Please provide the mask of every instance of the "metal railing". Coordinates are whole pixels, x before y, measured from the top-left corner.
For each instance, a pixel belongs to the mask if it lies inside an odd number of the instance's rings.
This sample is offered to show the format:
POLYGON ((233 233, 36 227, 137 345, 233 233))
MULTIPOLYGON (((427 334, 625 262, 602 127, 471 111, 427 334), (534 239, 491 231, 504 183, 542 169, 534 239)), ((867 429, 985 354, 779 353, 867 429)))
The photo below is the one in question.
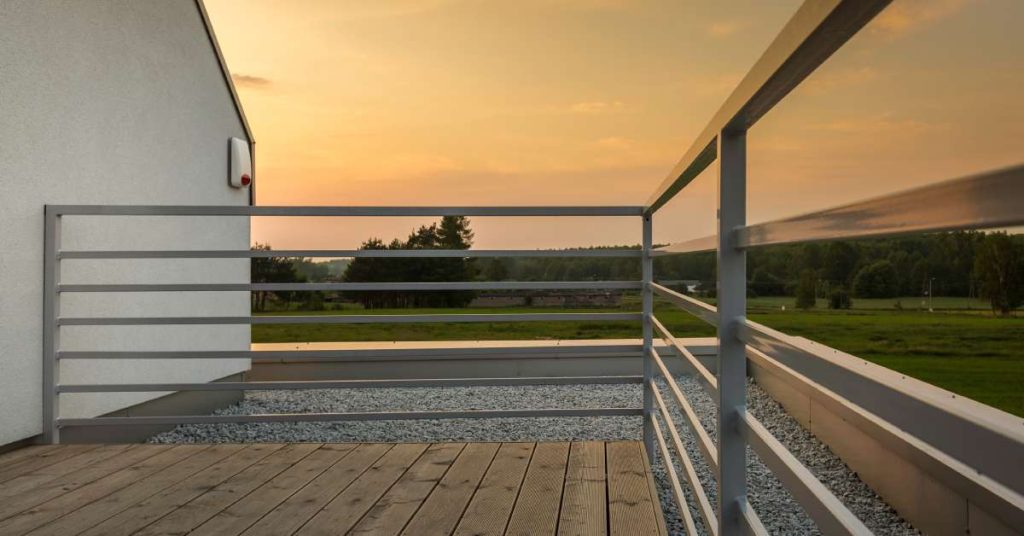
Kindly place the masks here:
MULTIPOLYGON (((649 222, 641 207, 254 207, 222 206, 47 206, 45 213, 44 435, 47 442, 60 442, 60 429, 67 426, 150 425, 197 423, 228 423, 526 417, 641 416, 643 408, 584 408, 273 414, 259 415, 187 415, 69 418, 60 416, 60 396, 66 393, 153 393, 188 391, 331 389, 354 388, 588 384, 641 384, 645 376, 595 376, 383 379, 377 380, 268 381, 177 383, 68 384, 60 380, 60 362, 70 360, 145 359, 263 359, 300 360, 336 357, 341 352, 320 350, 268 351, 241 350, 211 351, 65 351, 60 348, 60 329, 71 326, 212 325, 531 322, 587 321, 641 321, 642 312, 602 313, 559 312, 464 314, 203 316, 74 317, 61 315, 60 296, 70 293, 222 292, 281 291, 394 291, 539 290, 591 289, 642 290, 645 281, 512 281, 323 283, 72 284, 61 282, 61 262, 66 259, 182 259, 257 258, 289 256, 402 258, 407 257, 613 257, 650 258, 649 232, 646 252, 637 250, 313 250, 291 251, 229 250, 63 250, 60 239, 63 217, 72 216, 130 217, 135 216, 173 216, 180 217, 235 216, 327 217, 344 216, 569 216, 640 217, 649 222)), ((472 355, 513 359, 522 357, 523 349, 475 348, 472 355)), ((623 349, 594 345, 575 350, 576 355, 598 356, 623 349)), ((449 359, 454 352, 421 352, 417 360, 449 359)), ((345 353, 379 357, 379 350, 349 350, 345 353)), ((650 291, 644 305, 650 309, 650 291)))
MULTIPOLYGON (((660 452, 686 529, 694 534, 697 525, 685 498, 683 482, 691 489, 699 519, 708 534, 767 533, 748 500, 746 467, 748 446, 767 465, 826 534, 867 534, 871 532, 746 409, 747 359, 783 368, 781 354, 795 347, 792 339, 746 319, 746 250, 774 244, 873 237, 948 230, 996 228, 1024 224, 1024 165, 981 174, 783 220, 751 225, 746 222, 746 131, 882 10, 890 0, 808 0, 802 5, 643 207, 256 207, 48 206, 46 212, 44 367, 44 429, 48 441, 59 441, 61 426, 244 422, 626 415, 643 416, 643 440, 649 456, 660 452), (99 352, 61 351, 58 338, 62 327, 78 325, 461 322, 557 321, 562 320, 641 320, 643 370, 632 376, 603 377, 583 375, 554 378, 355 380, 308 382, 256 382, 71 385, 58 381, 61 360, 117 359, 249 358, 267 356, 266 352, 238 351, 99 352), (641 250, 491 250, 65 251, 60 248, 61 217, 70 215, 285 216, 618 216, 642 218, 641 250), (280 256, 311 257, 640 257, 641 281, 388 283, 62 285, 59 266, 62 259, 255 258, 280 256), (643 387, 643 408, 554 409, 140 417, 60 418, 59 397, 62 393, 244 389, 297 389, 459 385, 518 385, 532 382, 548 384, 587 383, 640 383, 643 387), (637 313, 560 313, 510 314, 99 318, 61 317, 60 295, 71 292, 243 291, 268 290, 478 290, 482 289, 636 289, 642 292, 642 310, 637 313), (654 249, 652 243, 653 215, 696 177, 717 162, 718 179, 718 233, 654 249), (654 283, 654 257, 699 251, 717 251, 717 308, 654 283), (716 370, 705 367, 654 315, 655 295, 717 327, 719 352, 716 370), (664 341, 689 368, 718 405, 717 441, 713 440, 653 345, 655 336, 664 341), (717 479, 717 509, 702 486, 656 378, 664 380, 672 403, 678 406, 703 460, 717 479), (670 446, 682 461, 682 481, 670 456, 670 446)), ((276 359, 314 359, 335 353, 326 351, 273 352, 276 359)), ((508 350, 491 349, 498 359, 508 350)))
MULTIPOLYGON (((655 393, 657 412, 664 421, 709 534, 767 534, 747 499, 746 452, 748 445, 775 474, 825 534, 871 534, 868 528, 855 516, 755 418, 746 411, 747 355, 778 365, 771 353, 793 346, 787 337, 746 319, 746 250, 776 244, 889 236, 898 234, 1007 227, 1024 223, 1024 165, 945 182, 796 217, 753 225, 746 224, 746 131, 887 5, 889 0, 808 0, 802 5, 690 147, 647 203, 645 215, 653 215, 707 168, 718 162, 718 233, 653 249, 652 256, 708 251, 717 251, 717 308, 651 282, 646 285, 659 296, 717 327, 719 344, 718 369, 713 375, 646 309, 644 321, 683 359, 718 405, 718 442, 714 445, 657 352, 644 351, 647 359, 655 364, 686 419, 701 453, 718 478, 718 512, 713 516, 660 393, 655 393)), ((653 426, 684 524, 691 532, 696 529, 653 409, 645 404, 645 417, 653 426)), ((658 387, 645 376, 648 391, 658 387)))

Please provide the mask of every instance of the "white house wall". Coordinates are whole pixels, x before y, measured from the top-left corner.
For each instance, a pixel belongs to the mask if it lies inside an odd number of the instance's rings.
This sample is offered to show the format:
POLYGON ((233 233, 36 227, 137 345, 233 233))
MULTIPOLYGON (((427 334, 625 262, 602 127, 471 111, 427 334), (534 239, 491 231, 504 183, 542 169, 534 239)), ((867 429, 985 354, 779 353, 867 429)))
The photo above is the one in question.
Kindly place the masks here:
MULTIPOLYGON (((0 2, 0 368, 0 445, 41 433, 41 409, 43 208, 44 204, 248 204, 248 192, 227 186, 228 137, 247 137, 194 0, 44 1, 0 2)), ((165 249, 248 248, 250 223, 244 218, 67 218, 63 225, 64 248, 165 249)), ((248 326, 142 326, 138 327, 70 327, 62 332, 63 350, 186 349, 249 349, 248 326)), ((64 261, 64 282, 248 282, 248 260, 64 261)), ((246 293, 64 295, 62 313, 69 316, 136 315, 246 315, 249 309, 246 293)), ((209 381, 249 368, 246 360, 212 361, 140 361, 66 363, 62 370, 65 383, 113 382, 209 381)), ((137 394, 63 396, 64 416, 96 416, 158 395, 137 394)))

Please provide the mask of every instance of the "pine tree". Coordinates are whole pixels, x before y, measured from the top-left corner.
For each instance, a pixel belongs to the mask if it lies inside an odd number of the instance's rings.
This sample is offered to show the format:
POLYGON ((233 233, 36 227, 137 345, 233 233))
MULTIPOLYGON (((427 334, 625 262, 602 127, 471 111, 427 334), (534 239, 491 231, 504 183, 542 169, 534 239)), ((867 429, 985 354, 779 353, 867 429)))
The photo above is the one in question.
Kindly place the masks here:
POLYGON ((992 310, 1006 317, 1011 311, 1024 303, 1024 246, 1015 242, 1005 233, 989 233, 984 239, 975 259, 974 273, 980 284, 981 295, 990 300, 992 310))
POLYGON ((807 309, 814 308, 816 304, 816 280, 815 273, 811 270, 806 270, 802 272, 796 291, 796 307, 803 309, 807 309))

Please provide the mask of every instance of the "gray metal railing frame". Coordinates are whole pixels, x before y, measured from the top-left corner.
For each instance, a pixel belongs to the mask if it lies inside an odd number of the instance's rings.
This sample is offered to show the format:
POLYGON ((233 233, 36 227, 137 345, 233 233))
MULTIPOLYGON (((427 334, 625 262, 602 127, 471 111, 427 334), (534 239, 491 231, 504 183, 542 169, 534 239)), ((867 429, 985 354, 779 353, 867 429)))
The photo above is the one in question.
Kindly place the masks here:
MULTIPOLYGON (((403 291, 600 289, 645 290, 645 306, 650 310, 651 292, 644 281, 544 281, 327 283, 61 284, 61 264, 64 259, 216 258, 263 258, 275 256, 328 257, 342 256, 388 258, 427 257, 465 258, 474 257, 610 257, 643 258, 650 276, 650 216, 645 216, 642 207, 610 206, 448 207, 338 207, 51 205, 45 206, 43 410, 44 441, 58 443, 62 426, 155 425, 195 423, 384 420, 474 418, 618 416, 643 415, 643 408, 558 408, 497 410, 312 413, 277 415, 179 415, 123 417, 61 418, 60 395, 66 393, 105 393, 120 392, 153 393, 191 391, 408 387, 602 384, 643 383, 645 376, 584 376, 488 378, 419 378, 413 379, 114 384, 64 384, 60 378, 60 362, 67 360, 126 359, 263 359, 272 354, 281 360, 324 359, 340 353, 329 351, 62 351, 59 335, 63 326, 207 325, 240 324, 328 324, 606 321, 644 321, 644 313, 551 313, 296 316, 64 317, 59 310, 62 293, 229 292, 268 290, 311 291, 403 291), (69 216, 104 217, 159 216, 198 217, 209 216, 346 217, 450 216, 504 217, 634 217, 646 220, 647 238, 645 250, 612 249, 604 250, 307 250, 264 251, 250 250, 114 250, 63 251, 60 236, 63 219, 69 216)), ((498 359, 522 359, 523 349, 475 348, 472 355, 498 359)), ((599 356, 622 348, 596 345, 575 351, 576 355, 599 356)), ((450 358, 451 352, 431 352, 416 357, 417 362, 450 358)), ((378 350, 346 350, 347 355, 363 353, 374 359, 378 350)))
MULTIPOLYGON (((759 351, 748 346, 752 328, 763 338, 776 333, 746 319, 746 251, 750 248, 782 244, 970 229, 990 229, 1024 224, 1024 165, 978 174, 800 216, 753 225, 746 224, 746 134, 753 125, 889 4, 890 0, 806 0, 715 115, 645 205, 645 214, 653 215, 714 163, 718 162, 717 234, 659 247, 651 251, 651 257, 696 252, 717 251, 717 308, 653 283, 646 283, 655 294, 717 327, 719 348, 718 369, 714 375, 690 354, 654 316, 649 320, 660 336, 683 359, 718 405, 718 432, 717 451, 659 356, 647 351, 684 414, 708 465, 716 474, 719 492, 716 524, 697 500, 709 534, 764 534, 768 533, 747 500, 746 455, 747 445, 774 472, 821 529, 827 534, 870 534, 870 530, 746 410, 747 354, 771 361, 764 344, 759 351)), ((658 444, 681 512, 689 508, 677 489, 680 483, 658 428, 658 444)), ((682 459, 687 459, 661 395, 656 395, 661 415, 682 459)), ((686 478, 697 498, 706 496, 699 482, 690 478, 686 478)), ((791 344, 779 333, 773 341, 781 349, 791 344)), ((684 514, 684 524, 692 528, 692 516, 684 514)))
MULTIPOLYGON (((682 481, 690 487, 701 520, 708 534, 768 534, 747 498, 746 451, 748 445, 779 478, 817 524, 828 534, 870 534, 869 530, 746 409, 747 362, 751 355, 765 363, 782 367, 771 353, 794 345, 788 337, 746 320, 746 251, 751 248, 779 244, 887 236, 964 229, 990 229, 1024 224, 1024 165, 979 174, 791 218, 751 225, 746 222, 746 136, 751 127, 889 4, 891 0, 806 0, 714 116, 644 206, 634 207, 244 207, 46 206, 44 274, 44 430, 47 441, 58 442, 61 425, 256 422, 299 420, 366 420, 432 418, 634 415, 643 417, 643 441, 649 457, 660 452, 686 529, 693 532, 696 526, 683 492, 682 481), (58 364, 65 359, 256 357, 257 352, 61 352, 60 326, 209 323, 271 323, 274 317, 117 318, 89 319, 59 317, 62 292, 143 292, 173 290, 381 290, 523 289, 527 288, 640 289, 643 309, 638 313, 555 313, 495 315, 403 315, 399 317, 354 317, 336 322, 546 321, 616 319, 642 321, 642 369, 636 376, 599 377, 366 380, 314 382, 239 382, 224 384, 60 385, 58 364), (73 215, 129 216, 158 214, 188 216, 621 216, 642 218, 641 250, 447 250, 123 251, 61 251, 60 244, 61 216, 73 215), (533 381, 546 383, 641 383, 643 390, 643 408, 620 408, 274 415, 137 417, 59 419, 59 393, 129 391, 303 388, 463 385, 519 385, 533 381), (537 256, 641 257, 642 276, 639 282, 558 282, 331 284, 61 285, 61 259, 202 258, 255 258, 272 256, 335 257, 494 257, 537 256), (652 233, 654 214, 715 162, 719 182, 717 234, 653 248, 652 233), (653 276, 654 257, 701 251, 718 252, 718 308, 658 285, 653 276), (714 373, 701 364, 653 313, 654 295, 717 327, 719 359, 714 373), (683 360, 718 405, 718 439, 713 441, 653 345, 657 335, 683 360), (717 509, 713 511, 655 379, 661 376, 673 401, 680 408, 703 459, 718 481, 717 509), (685 478, 680 480, 670 456, 669 443, 682 463, 685 478)), ((325 322, 324 317, 288 317, 291 323, 325 322)), ((502 358, 503 349, 488 349, 491 357, 502 358)), ((310 352, 312 358, 325 357, 329 352, 310 352)), ((297 352, 273 352, 282 359, 297 352)))

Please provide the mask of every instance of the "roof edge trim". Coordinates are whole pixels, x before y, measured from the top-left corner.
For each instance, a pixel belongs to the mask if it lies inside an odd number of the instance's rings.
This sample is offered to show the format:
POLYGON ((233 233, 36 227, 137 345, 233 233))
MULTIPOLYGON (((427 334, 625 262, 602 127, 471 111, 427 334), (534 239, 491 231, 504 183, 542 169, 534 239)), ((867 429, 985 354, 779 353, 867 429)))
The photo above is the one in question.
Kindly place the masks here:
POLYGON ((195 0, 196 6, 199 12, 204 25, 205 30, 216 56, 225 82, 231 95, 235 108, 247 137, 250 144, 256 143, 253 135, 226 62, 216 37, 203 0, 195 0))

